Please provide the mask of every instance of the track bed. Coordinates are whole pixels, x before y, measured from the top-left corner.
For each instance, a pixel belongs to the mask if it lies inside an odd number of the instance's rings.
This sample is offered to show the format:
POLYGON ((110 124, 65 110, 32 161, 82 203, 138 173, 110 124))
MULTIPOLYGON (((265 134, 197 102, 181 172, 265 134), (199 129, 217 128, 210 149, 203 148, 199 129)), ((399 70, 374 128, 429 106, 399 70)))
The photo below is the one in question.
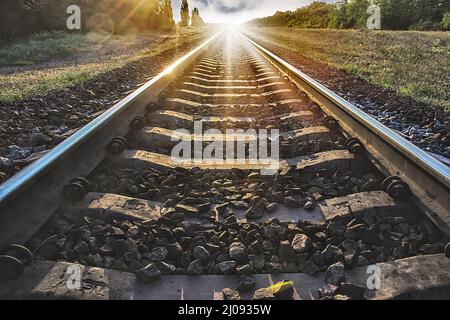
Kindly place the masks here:
MULTIPOLYGON (((145 117, 114 146, 115 150, 91 170, 78 185, 82 184, 84 192, 78 201, 66 200, 50 218, 25 244, 34 251, 36 261, 20 278, 0 287, 1 297, 108 299, 229 299, 235 294, 223 288, 238 289, 241 298, 251 299, 257 289, 285 279, 294 280, 294 299, 372 298, 377 299, 435 297, 448 297, 450 261, 442 254, 448 238, 410 199, 390 196, 383 185, 386 175, 375 166, 369 154, 348 147, 349 135, 329 119, 316 102, 286 77, 252 46, 236 34, 228 33, 223 35, 160 95, 158 101, 147 105, 145 117), (175 161, 171 152, 181 141, 191 145, 193 156, 196 144, 204 148, 223 137, 227 129, 242 129, 235 138, 248 148, 256 136, 245 134, 246 130, 279 130, 279 170, 269 176, 261 172, 268 163, 247 161, 236 163, 221 161, 175 161), (74 291, 67 287, 71 266, 80 266, 83 287, 74 291), (368 288, 368 265, 381 269, 382 289, 368 288)), ((68 193, 77 198, 77 188, 68 193)))

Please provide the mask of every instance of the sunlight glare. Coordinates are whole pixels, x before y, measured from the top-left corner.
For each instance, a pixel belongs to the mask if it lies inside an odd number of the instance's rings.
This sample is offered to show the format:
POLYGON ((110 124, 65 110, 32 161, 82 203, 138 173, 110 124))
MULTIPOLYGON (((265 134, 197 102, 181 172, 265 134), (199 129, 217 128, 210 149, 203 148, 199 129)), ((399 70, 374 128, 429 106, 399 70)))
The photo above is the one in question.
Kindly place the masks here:
POLYGON ((231 24, 225 24, 223 28, 224 28, 225 31, 232 32, 237 32, 242 29, 243 26, 238 24, 234 24, 230 23, 231 24))

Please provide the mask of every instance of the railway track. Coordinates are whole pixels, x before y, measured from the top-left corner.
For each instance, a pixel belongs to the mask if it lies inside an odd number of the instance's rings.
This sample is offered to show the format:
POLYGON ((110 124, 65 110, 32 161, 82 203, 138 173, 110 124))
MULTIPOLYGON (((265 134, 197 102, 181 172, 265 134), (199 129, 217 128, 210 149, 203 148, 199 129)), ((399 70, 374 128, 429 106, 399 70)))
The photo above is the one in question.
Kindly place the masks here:
POLYGON ((344 298, 368 298, 372 299, 450 297, 450 261, 444 254, 450 233, 449 168, 414 146, 330 91, 243 35, 229 32, 216 35, 187 55, 0 187, 0 245, 5 248, 0 259, 1 275, 0 296, 4 298, 155 299, 233 299, 239 293, 245 300, 254 296, 273 298, 266 290, 254 291, 282 279, 293 280, 293 299, 344 298), (262 140, 262 133, 272 157, 258 158, 250 149, 262 140), (182 143, 185 147, 182 160, 173 158, 173 151, 182 143), (231 145, 224 142, 227 129, 236 129, 231 145), (372 269, 379 277, 381 287, 368 285, 373 274, 372 269), (237 156, 237 146, 245 146, 244 159, 237 156), (82 286, 72 288, 69 283, 78 276, 82 286), (214 161, 206 161, 205 152, 213 150, 214 161), (10 244, 24 245, 34 253, 34 259, 21 247, 10 244), (269 164, 276 165, 274 172, 264 172, 269 164))

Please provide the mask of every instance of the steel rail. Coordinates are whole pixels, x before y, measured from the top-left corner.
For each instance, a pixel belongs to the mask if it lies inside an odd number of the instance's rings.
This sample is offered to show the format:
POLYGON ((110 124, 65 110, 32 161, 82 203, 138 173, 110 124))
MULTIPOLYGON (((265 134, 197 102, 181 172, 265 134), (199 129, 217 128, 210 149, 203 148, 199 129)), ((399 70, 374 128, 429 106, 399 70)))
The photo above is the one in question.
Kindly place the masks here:
MULTIPOLYGON (((134 117, 143 114, 148 103, 157 101, 159 94, 201 54, 207 49, 220 33, 218 33, 177 61, 158 75, 57 146, 45 156, 23 170, 0 186, 0 247, 15 243, 24 243, 44 224, 65 201, 62 195, 62 187, 75 177, 88 175, 94 167, 107 156, 106 147, 112 137, 125 135, 129 130, 129 124, 134 117), (14 225, 21 225, 16 229, 14 225)), ((386 174, 397 175, 410 185, 414 195, 413 200, 436 224, 445 234, 450 235, 449 193, 450 179, 450 169, 429 155, 302 72, 242 34, 243 39, 253 46, 277 68, 301 88, 329 114, 339 120, 342 128, 365 143, 370 158, 386 174)))
POLYGON ((327 114, 333 116, 339 123, 343 130, 357 138, 364 143, 374 164, 386 175, 398 176, 409 185, 413 193, 412 200, 446 235, 450 237, 450 168, 373 118, 323 85, 313 79, 270 51, 241 33, 242 38, 255 48, 279 70, 308 94, 311 99, 319 104, 327 114))
POLYGON ((147 105, 152 102, 156 102, 159 94, 201 54, 222 33, 219 32, 169 66, 161 73, 146 83, 61 143, 43 157, 28 166, 0 186, 0 247, 15 243, 24 243, 51 217, 64 201, 62 194, 62 187, 72 179, 78 176, 86 176, 107 154, 106 147, 112 137, 124 135, 128 132, 131 120, 136 116, 144 113, 147 105), (14 228, 18 223, 21 228, 14 228))

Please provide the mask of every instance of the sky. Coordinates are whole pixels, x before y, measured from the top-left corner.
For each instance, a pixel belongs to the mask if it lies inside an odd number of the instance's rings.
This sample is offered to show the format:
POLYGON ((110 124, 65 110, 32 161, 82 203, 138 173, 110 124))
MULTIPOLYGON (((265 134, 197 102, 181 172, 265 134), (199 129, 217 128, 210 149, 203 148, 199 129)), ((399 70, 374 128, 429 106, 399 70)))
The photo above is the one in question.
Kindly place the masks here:
MULTIPOLYGON (((277 11, 281 11, 294 10, 313 2, 315 0, 188 0, 190 12, 195 6, 199 9, 201 17, 208 23, 223 23, 238 24, 243 23, 254 18, 268 16, 273 14, 277 11)), ((181 0, 172 0, 172 4, 174 12, 174 17, 176 21, 180 21, 180 7, 181 0)), ((325 2, 335 2, 335 0, 322 0, 325 2)))

